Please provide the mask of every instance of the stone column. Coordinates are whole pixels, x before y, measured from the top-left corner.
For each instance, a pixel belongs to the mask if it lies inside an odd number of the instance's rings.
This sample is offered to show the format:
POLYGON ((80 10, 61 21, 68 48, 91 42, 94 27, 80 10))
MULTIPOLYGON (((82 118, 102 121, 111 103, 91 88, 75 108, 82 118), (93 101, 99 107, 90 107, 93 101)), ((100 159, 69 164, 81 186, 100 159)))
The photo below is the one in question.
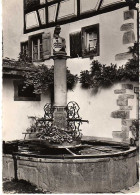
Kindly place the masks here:
POLYGON ((56 56, 54 59, 54 106, 60 106, 65 107, 67 104, 67 88, 66 71, 66 58, 67 60, 66 56, 62 56, 60 57, 56 56))
POLYGON ((54 126, 56 126, 61 129, 66 129, 67 127, 67 116, 66 109, 65 109, 67 105, 67 85, 66 68, 66 63, 67 57, 62 55, 60 56, 59 57, 58 55, 54 57, 54 126))

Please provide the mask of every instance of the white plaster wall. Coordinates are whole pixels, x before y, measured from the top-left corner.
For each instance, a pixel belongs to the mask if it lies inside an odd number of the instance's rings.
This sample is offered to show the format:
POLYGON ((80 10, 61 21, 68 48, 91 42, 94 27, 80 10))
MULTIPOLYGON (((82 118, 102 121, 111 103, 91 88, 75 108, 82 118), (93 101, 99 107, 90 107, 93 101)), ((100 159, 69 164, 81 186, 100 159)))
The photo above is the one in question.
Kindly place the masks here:
POLYGON ((23 0, 2 0, 2 23, 3 41, 3 57, 7 57, 17 59, 20 49, 20 40, 23 35, 23 0))
MULTIPOLYGON (((62 25, 62 29, 61 36, 65 37, 67 45, 67 51, 68 55, 70 54, 69 49, 69 33, 79 31, 82 27, 99 23, 100 25, 100 56, 96 57, 99 61, 105 64, 116 63, 119 65, 123 64, 126 62, 125 60, 116 62, 115 59, 115 55, 119 53, 128 51, 128 47, 134 44, 127 44, 123 45, 122 43, 123 35, 124 31, 119 31, 122 24, 134 22, 134 28, 136 40, 137 40, 137 30, 136 11, 135 9, 134 19, 124 20, 123 13, 130 8, 126 7, 115 11, 110 12, 79 21, 68 24, 62 25)), ((20 50, 20 41, 24 41, 27 40, 29 35, 36 34, 40 32, 49 32, 53 35, 54 28, 43 29, 33 32, 27 34, 23 34, 23 0, 11 0, 9 3, 9 0, 3 0, 3 46, 4 44, 3 53, 4 57, 17 58, 20 50)), ((91 60, 88 57, 79 62, 80 68, 86 64, 89 64, 91 60)), ((47 64, 53 64, 53 61, 47 61, 47 64)), ((76 63, 77 59, 73 59, 73 62, 76 63)), ((67 64, 70 66, 72 64, 67 64)))
MULTIPOLYGON (((112 131, 121 131, 121 119, 111 118, 111 112, 114 111, 119 110, 119 106, 117 106, 117 102, 118 96, 121 94, 114 94, 114 90, 117 89, 122 89, 121 84, 122 83, 119 83, 108 89, 102 89, 96 94, 94 94, 93 89, 85 90, 81 90, 80 85, 79 83, 74 90, 68 92, 68 102, 71 101, 75 101, 79 104, 80 108, 80 109, 79 113, 83 120, 84 119, 89 120, 89 124, 87 123, 83 123, 81 127, 83 134, 86 135, 101 137, 105 137, 112 138, 112 131)), ((128 105, 133 107, 132 111, 130 111, 130 118, 136 119, 136 109, 138 109, 136 106, 136 95, 133 90, 126 90, 126 94, 133 94, 135 95, 133 100, 131 99, 128 100, 128 105)), ((138 84, 134 83, 134 86, 138 86, 138 84)))
MULTIPOLYGON (((116 100, 118 95, 114 95, 114 89, 121 89, 120 83, 109 89, 102 89, 98 94, 94 95, 91 90, 82 90, 78 83, 73 91, 68 91, 68 101, 76 101, 80 106, 80 114, 83 119, 89 120, 89 124, 84 123, 81 127, 84 135, 89 135, 105 137, 112 137, 112 131, 121 131, 121 119, 114 119, 110 117, 112 111, 118 110, 118 106, 116 104, 116 100)), ((125 7, 118 10, 86 19, 69 24, 62 25, 62 31, 61 36, 65 37, 67 45, 67 54, 70 55, 69 48, 69 34, 72 32, 79 31, 82 27, 99 23, 100 25, 100 56, 94 58, 105 64, 115 63, 119 66, 120 65, 125 64, 126 60, 120 61, 115 62, 115 55, 119 53, 128 51, 128 47, 134 44, 129 44, 123 45, 122 42, 124 32, 120 30, 121 25, 129 22, 134 22, 135 32, 136 39, 137 39, 136 30, 136 12, 135 14, 135 18, 133 21, 132 19, 124 21, 123 16, 123 12, 129 8, 125 7)), ((23 138, 22 132, 24 132, 29 125, 29 121, 26 117, 36 115, 44 116, 43 107, 46 103, 50 101, 49 97, 42 97, 42 102, 27 102, 29 101, 21 102, 14 102, 14 90, 13 85, 11 81, 5 80, 3 86, 3 140, 10 140, 23 138)), ((3 40, 4 48, 4 57, 17 58, 20 48, 20 41, 24 41, 27 40, 29 35, 36 34, 40 32, 49 32, 53 35, 54 28, 44 29, 23 35, 23 7, 22 0, 12 0, 12 4, 7 0, 3 0, 3 5, 4 9, 3 14, 3 30, 4 36, 3 40)), ((67 59, 67 65, 71 72, 79 75, 81 70, 90 69, 90 65, 92 61, 88 58, 78 58, 74 59, 67 59)), ((136 99, 132 100, 128 100, 133 107, 133 111, 131 111, 131 118, 136 118, 136 99)), ((48 60, 44 63, 49 66, 54 64, 53 60, 48 60)))
MULTIPOLYGON (((126 52, 128 51, 128 47, 133 46, 133 43, 129 44, 123 44, 123 35, 125 31, 120 31, 121 26, 126 23, 134 23, 135 40, 137 41, 137 26, 136 13, 136 9, 134 12, 134 19, 124 20, 124 11, 129 10, 129 9, 130 8, 126 7, 114 11, 102 14, 86 19, 67 24, 61 26, 61 36, 65 38, 66 40, 66 49, 68 57, 70 54, 70 45, 69 34, 73 32, 80 31, 82 27, 93 25, 99 23, 99 27, 100 47, 100 55, 96 57, 94 57, 94 60, 98 60, 102 63, 108 65, 111 63, 117 64, 119 66, 125 64, 127 60, 117 61, 115 61, 115 55, 121 53, 126 52)), ((80 70, 91 67, 89 66, 92 60, 89 58, 75 58, 73 59, 69 59, 67 65, 73 72, 79 73, 80 70)), ((26 41, 28 38, 28 36, 42 32, 50 32, 52 37, 53 36, 54 28, 47 28, 49 29, 44 29, 29 33, 22 36, 21 37, 21 41, 26 41)), ((53 60, 47 60, 46 63, 47 65, 51 65, 53 64, 53 60)))
POLYGON ((23 132, 26 132, 26 130, 29 126, 30 128, 30 121, 28 118, 28 116, 34 116, 43 117, 44 115, 44 109, 43 111, 44 106, 46 103, 50 103, 50 96, 49 94, 44 96, 43 94, 41 97, 41 101, 14 101, 14 89, 13 80, 11 79, 4 79, 3 82, 3 90, 2 99, 3 97, 2 104, 2 122, 3 136, 3 140, 13 140, 20 139, 24 138, 23 132))
MULTIPOLYGON (((118 96, 116 93, 114 96, 114 89, 121 89, 121 84, 117 84, 109 89, 104 89, 100 90, 97 94, 94 94, 92 89, 86 90, 81 90, 80 84, 76 84, 78 85, 72 91, 68 91, 68 102, 72 101, 76 101, 79 105, 80 109, 79 113, 82 119, 89 120, 89 123, 82 123, 81 128, 83 135, 112 138, 112 131, 121 131, 121 119, 115 119, 110 117, 112 111, 118 110, 119 108, 116 103, 118 96)), ((36 116, 41 117, 45 114, 43 108, 45 104, 50 102, 50 95, 41 95, 41 101, 14 101, 14 91, 13 80, 4 79, 3 86, 3 120, 2 118, 3 124, 3 140, 8 140, 23 139, 24 137, 22 133, 26 131, 26 130, 30 125, 30 121, 27 116, 36 116)), ((130 118, 136 118, 136 94, 134 100, 129 100, 128 105, 133 106, 133 110, 130 113, 130 118)), ((127 90, 127 94, 133 94, 133 90, 127 90)), ((133 85, 137 87, 137 84, 133 85)))

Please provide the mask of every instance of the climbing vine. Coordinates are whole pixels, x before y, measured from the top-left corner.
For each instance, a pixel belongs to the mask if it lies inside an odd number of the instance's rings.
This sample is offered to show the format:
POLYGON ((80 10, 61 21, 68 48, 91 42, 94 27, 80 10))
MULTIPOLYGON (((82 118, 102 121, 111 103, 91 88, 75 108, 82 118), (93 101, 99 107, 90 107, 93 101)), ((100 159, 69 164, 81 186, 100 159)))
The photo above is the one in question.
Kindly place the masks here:
MULTIPOLYGON (((54 85, 54 67, 49 68, 45 65, 44 64, 42 65, 35 66, 33 71, 27 72, 24 73, 24 82, 25 84, 24 89, 31 85, 34 86, 34 93, 39 94, 46 93, 48 89, 53 89, 54 85)), ((77 83, 78 79, 77 75, 70 74, 72 73, 67 69, 67 88, 71 90, 72 90, 76 83, 77 83)))
POLYGON ((117 68, 117 65, 112 64, 109 66, 102 64, 96 60, 91 63, 90 71, 86 70, 85 71, 81 71, 80 76, 80 83, 81 83, 83 88, 93 88, 93 87, 97 88, 102 87, 100 88, 112 86, 113 84, 118 82, 121 81, 129 80, 132 81, 139 81, 139 54, 138 56, 139 47, 138 43, 135 43, 133 47, 129 47, 129 52, 132 53, 133 58, 128 60, 128 62, 123 66, 119 66, 121 67, 117 68))
POLYGON ((132 121, 132 125, 130 126, 130 130, 132 134, 132 135, 134 137, 130 138, 130 144, 132 145, 136 145, 136 141, 140 140, 139 139, 139 122, 137 119, 132 121))

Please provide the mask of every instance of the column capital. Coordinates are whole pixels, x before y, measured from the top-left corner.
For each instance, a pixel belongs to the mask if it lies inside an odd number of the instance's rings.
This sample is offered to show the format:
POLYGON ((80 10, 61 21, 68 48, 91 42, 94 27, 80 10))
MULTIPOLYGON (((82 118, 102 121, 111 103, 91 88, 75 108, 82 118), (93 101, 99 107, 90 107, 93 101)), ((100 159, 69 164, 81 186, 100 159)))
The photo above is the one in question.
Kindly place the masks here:
POLYGON ((67 61, 67 59, 72 57, 61 54, 56 54, 58 55, 54 55, 49 58, 54 60, 59 59, 66 59, 67 61))

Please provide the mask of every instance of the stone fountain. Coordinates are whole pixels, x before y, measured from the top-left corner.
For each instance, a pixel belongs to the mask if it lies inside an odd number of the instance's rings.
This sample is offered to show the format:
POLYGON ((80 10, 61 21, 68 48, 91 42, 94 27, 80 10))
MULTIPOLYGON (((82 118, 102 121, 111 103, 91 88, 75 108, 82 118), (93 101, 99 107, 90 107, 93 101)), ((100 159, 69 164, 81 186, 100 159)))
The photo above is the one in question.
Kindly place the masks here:
POLYGON ((82 120, 78 112, 80 108, 76 102, 71 102, 67 103, 66 68, 66 64, 68 57, 66 53, 66 48, 65 39, 59 36, 60 32, 60 26, 56 26, 53 39, 52 40, 54 67, 54 105, 48 104, 44 105, 44 111, 45 113, 43 118, 38 118, 34 117, 36 130, 24 133, 25 135, 29 134, 29 139, 24 140, 23 142, 19 141, 18 144, 18 149, 10 154, 4 154, 4 163, 3 175, 9 179, 22 179, 30 182, 38 187, 53 193, 107 193, 116 192, 134 185, 138 181, 137 160, 137 151, 135 147, 131 147, 127 144, 110 141, 93 139, 87 140, 81 139, 82 137, 79 127, 82 122, 89 122, 86 120, 82 120))

